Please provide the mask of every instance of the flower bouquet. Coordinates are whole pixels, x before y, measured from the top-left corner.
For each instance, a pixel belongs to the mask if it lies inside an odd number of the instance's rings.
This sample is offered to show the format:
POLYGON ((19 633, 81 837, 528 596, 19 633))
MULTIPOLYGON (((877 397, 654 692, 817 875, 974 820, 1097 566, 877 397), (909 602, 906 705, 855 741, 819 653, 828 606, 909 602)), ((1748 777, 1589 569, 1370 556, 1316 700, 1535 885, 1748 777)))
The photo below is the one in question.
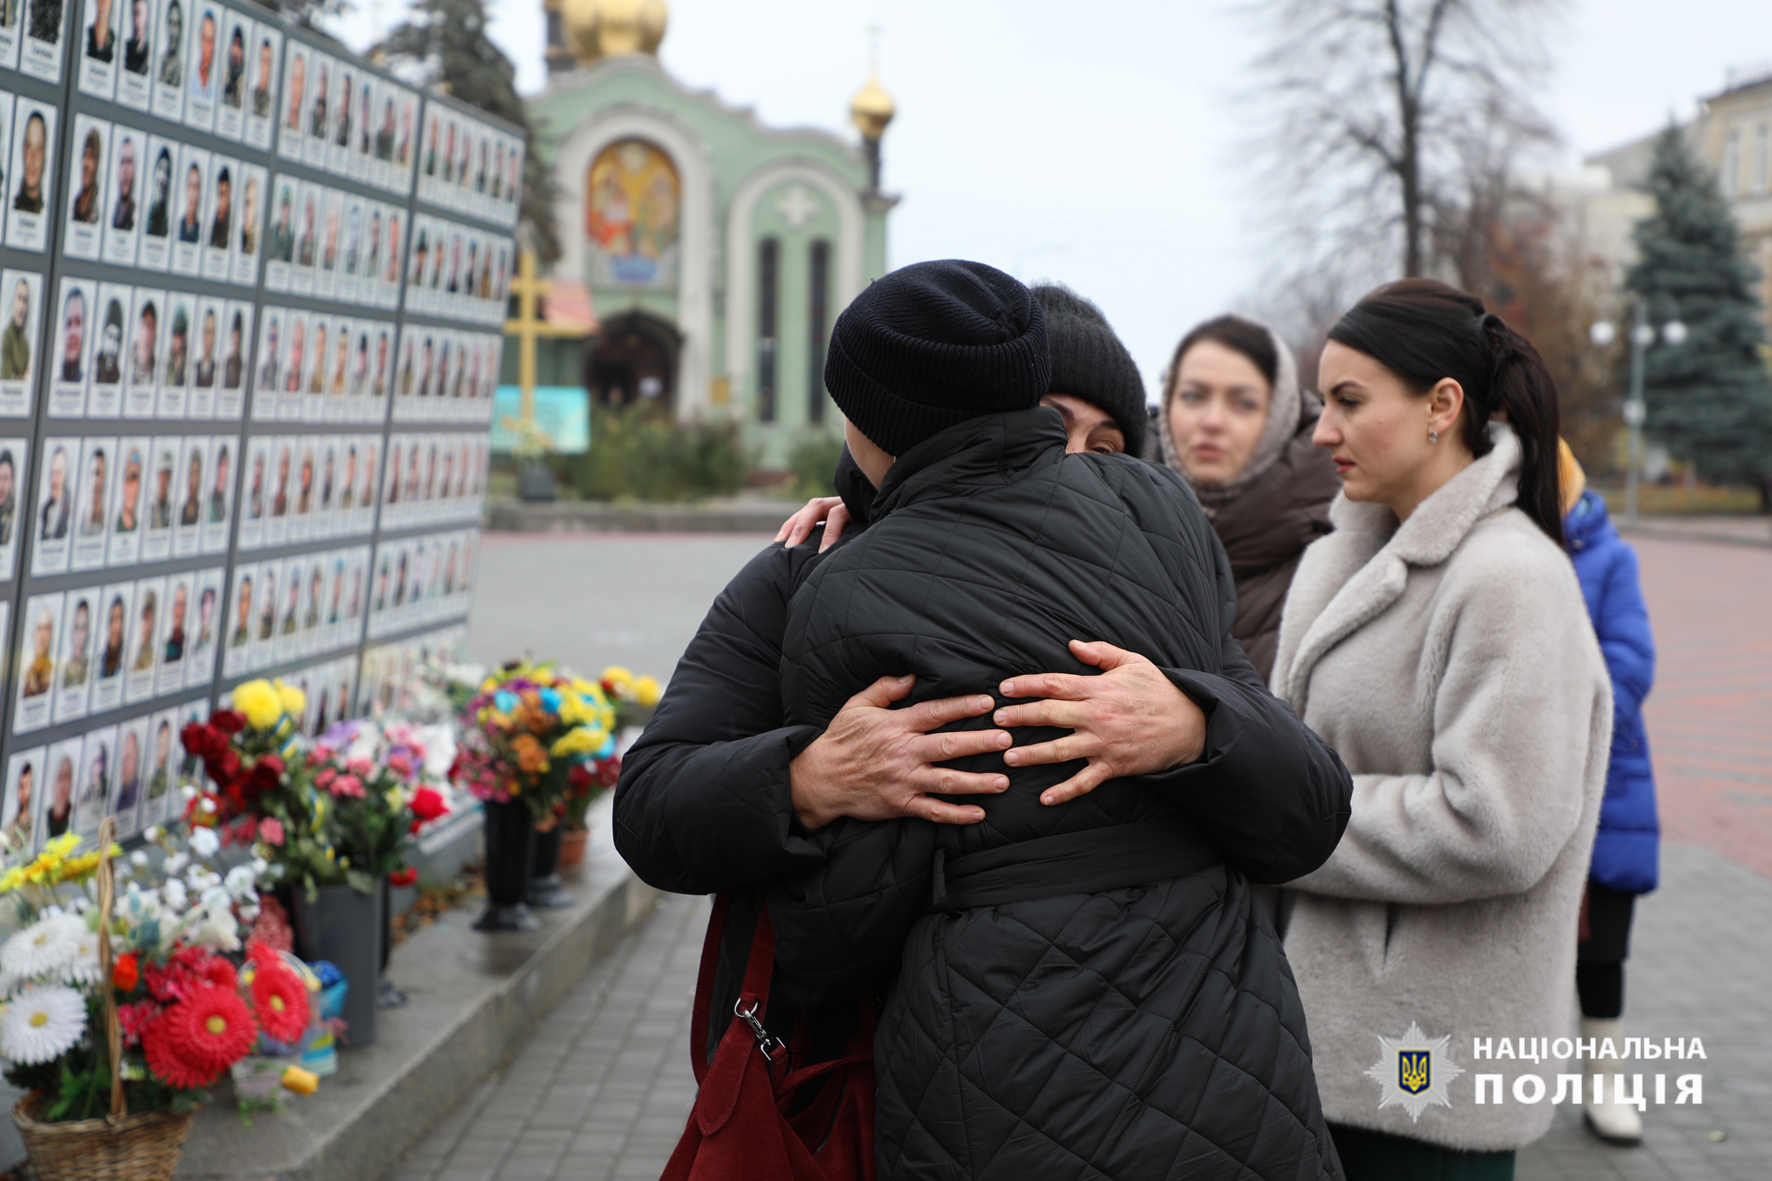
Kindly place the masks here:
MULTIPOLYGON (((540 826, 553 856, 557 861, 560 817, 572 796, 593 790, 598 778, 597 762, 615 757, 617 712, 602 687, 544 664, 517 662, 486 678, 463 706, 459 720, 458 751, 450 775, 483 801, 486 823, 488 909, 476 925, 481 930, 527 930, 537 924, 524 905, 533 877, 550 878, 554 865, 537 873, 535 831, 540 826)), ((534 899, 539 906, 571 904, 555 878, 534 899)))
MULTIPOLYGON (((175 831, 151 829, 148 835, 165 855, 157 867, 145 849, 119 864, 108 818, 97 849, 81 851, 78 836, 58 836, 29 861, 8 852, 0 889, 14 901, 20 929, 0 945, 0 1050, 9 1062, 6 1081, 28 1093, 13 1112, 37 1176, 44 1178, 171 1177, 195 1109, 208 1099, 207 1088, 253 1049, 261 1030, 273 1038, 299 1037, 308 1020, 307 991, 293 969, 254 943, 246 952, 258 968, 248 988, 224 953, 240 950, 242 926, 256 916, 258 883, 271 867, 261 859, 223 871, 209 862, 220 849, 215 832, 196 828, 185 840, 175 831)), ((311 1081, 297 1072, 286 1081, 305 1090, 311 1081)))

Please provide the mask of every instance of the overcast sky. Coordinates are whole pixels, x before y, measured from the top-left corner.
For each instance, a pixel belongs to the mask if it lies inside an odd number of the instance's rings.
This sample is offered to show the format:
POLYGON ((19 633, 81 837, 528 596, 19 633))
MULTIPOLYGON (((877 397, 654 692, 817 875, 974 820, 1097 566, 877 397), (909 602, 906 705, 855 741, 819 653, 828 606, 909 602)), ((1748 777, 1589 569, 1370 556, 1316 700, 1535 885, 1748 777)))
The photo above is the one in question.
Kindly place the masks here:
MULTIPOLYGON (((852 138, 846 107, 867 74, 869 27, 879 25, 881 75, 900 112, 884 140, 885 186, 904 198, 889 221, 889 262, 896 266, 926 258, 960 256, 985 260, 1028 281, 1057 278, 1099 302, 1129 346, 1153 391, 1172 347, 1189 325, 1245 301, 1263 273, 1263 228, 1247 161, 1250 121, 1239 98, 1263 31, 1231 4, 1211 0, 673 0, 661 61, 679 80, 756 111, 767 125, 820 127, 852 138)), ((1720 91, 1727 68, 1772 61, 1772 5, 1756 0, 1575 0, 1549 40, 1557 49, 1557 71, 1542 104, 1566 135, 1566 162, 1653 131, 1671 115, 1690 117, 1699 98, 1720 91)), ((544 86, 540 0, 490 0, 493 37, 519 66, 519 86, 528 94, 544 86)), ((366 0, 338 32, 361 49, 403 12, 402 0, 366 0)))

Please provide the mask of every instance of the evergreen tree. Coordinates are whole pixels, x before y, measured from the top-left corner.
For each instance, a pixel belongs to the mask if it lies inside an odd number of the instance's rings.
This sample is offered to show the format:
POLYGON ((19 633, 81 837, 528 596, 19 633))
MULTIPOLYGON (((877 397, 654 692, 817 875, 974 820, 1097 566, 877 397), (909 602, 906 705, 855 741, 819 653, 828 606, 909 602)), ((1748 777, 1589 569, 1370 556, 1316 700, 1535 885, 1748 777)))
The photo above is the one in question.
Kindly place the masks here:
POLYGON ((487 35, 487 21, 483 0, 416 0, 409 10, 409 19, 392 30, 372 52, 409 65, 423 84, 437 86, 458 99, 521 128, 526 145, 519 229, 545 267, 561 256, 554 216, 555 188, 551 171, 537 153, 526 107, 515 91, 515 67, 487 35))
POLYGON ((1750 483, 1759 489, 1763 507, 1772 510, 1772 380, 1760 351, 1765 336, 1753 287, 1758 272, 1743 259, 1737 226, 1716 182, 1690 150, 1680 129, 1672 124, 1658 138, 1645 188, 1657 206, 1633 231, 1640 258, 1627 275, 1625 287, 1646 304, 1651 325, 1677 318, 1688 327, 1689 336, 1681 346, 1655 345, 1645 354, 1646 429, 1710 481, 1750 483))

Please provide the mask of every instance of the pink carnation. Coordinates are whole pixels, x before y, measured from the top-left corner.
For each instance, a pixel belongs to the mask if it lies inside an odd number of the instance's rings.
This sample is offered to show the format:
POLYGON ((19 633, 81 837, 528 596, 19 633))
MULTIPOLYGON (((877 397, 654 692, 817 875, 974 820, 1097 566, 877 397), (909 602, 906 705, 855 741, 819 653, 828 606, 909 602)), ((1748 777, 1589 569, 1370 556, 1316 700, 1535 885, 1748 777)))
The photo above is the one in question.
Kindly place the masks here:
POLYGON ((335 778, 329 778, 329 782, 323 785, 337 798, 362 798, 366 794, 361 780, 357 776, 351 775, 342 775, 335 778))
POLYGON ((274 846, 283 846, 285 839, 285 833, 281 822, 274 818, 266 817, 260 821, 258 828, 260 838, 274 846))

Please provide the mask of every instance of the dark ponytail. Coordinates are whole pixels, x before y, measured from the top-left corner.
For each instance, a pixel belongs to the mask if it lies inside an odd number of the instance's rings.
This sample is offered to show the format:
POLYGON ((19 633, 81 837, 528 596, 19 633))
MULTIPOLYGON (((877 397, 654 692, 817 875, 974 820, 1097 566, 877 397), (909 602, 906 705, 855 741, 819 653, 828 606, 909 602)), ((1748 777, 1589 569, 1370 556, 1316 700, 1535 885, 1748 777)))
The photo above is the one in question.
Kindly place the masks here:
POLYGON ((1446 377, 1458 381, 1466 398, 1458 429, 1474 455, 1480 457, 1492 450, 1486 426, 1494 418, 1503 416, 1520 441, 1523 456, 1516 505, 1561 547, 1564 543, 1558 480, 1559 408, 1554 381, 1536 348, 1470 295, 1435 280, 1408 279, 1377 288, 1346 313, 1328 334, 1329 339, 1370 356, 1397 374, 1420 396, 1446 377))

